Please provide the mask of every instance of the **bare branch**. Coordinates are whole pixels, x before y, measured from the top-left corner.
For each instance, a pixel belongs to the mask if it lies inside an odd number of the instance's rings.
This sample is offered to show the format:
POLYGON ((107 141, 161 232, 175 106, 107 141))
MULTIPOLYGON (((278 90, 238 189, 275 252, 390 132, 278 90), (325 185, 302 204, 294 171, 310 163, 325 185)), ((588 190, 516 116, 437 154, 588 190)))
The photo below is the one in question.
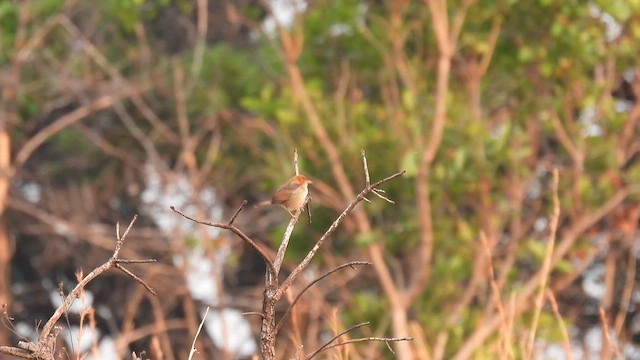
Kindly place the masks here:
POLYGON ((235 220, 239 214, 248 203, 248 201, 246 200, 244 200, 241 205, 236 211, 229 221, 228 224, 228 225, 232 225, 235 220))
MULTIPOLYGON (((276 270, 276 275, 279 273, 288 245, 291 236, 294 228, 297 222, 302 211, 303 210, 299 209, 293 215, 290 219, 289 223, 286 229, 281 243, 278 249, 274 263, 274 266, 276 270)), ((303 209, 308 202, 309 198, 308 196, 303 207, 303 209)))
POLYGON ((321 276, 311 282, 304 288, 300 292, 291 303, 287 310, 280 320, 276 326, 276 332, 280 329, 287 317, 303 294, 315 284, 320 281, 332 274, 346 267, 354 268, 354 266, 362 265, 363 266, 367 265, 371 265, 371 263, 366 261, 352 261, 339 266, 333 269, 321 276))
POLYGON ((365 326, 370 324, 370 322, 364 322, 352 326, 349 328, 336 335, 318 349, 311 354, 304 358, 307 360, 309 360, 316 356, 319 353, 325 349, 333 342, 343 335, 347 333, 360 327, 365 326))
POLYGON ((21 358, 28 359, 35 359, 35 357, 31 351, 25 350, 24 349, 7 346, 0 346, 0 354, 10 355, 21 358))
MULTIPOLYGON (((381 337, 367 337, 365 338, 361 338, 353 339, 342 342, 327 346, 322 351, 337 347, 342 346, 349 344, 362 342, 377 341, 384 342, 388 344, 390 342, 409 341, 413 341, 412 337, 391 338, 381 337)), ((307 360, 312 358, 307 357, 307 360)))
POLYGON ((191 360, 195 354, 196 353, 196 349, 195 347, 197 338, 201 331, 207 316, 209 312, 210 307, 207 307, 207 308, 204 315, 202 320, 194 337, 190 351, 188 359, 191 360))
POLYGON ((177 209, 173 206, 170 206, 170 209, 180 215, 189 220, 203 225, 220 228, 231 231, 239 237, 244 241, 258 253, 266 264, 270 274, 274 275, 277 274, 275 267, 273 262, 263 250, 256 243, 233 224, 229 224, 215 223, 196 219, 185 214, 181 211, 177 209))
POLYGON ((261 317, 265 317, 264 316, 262 313, 258 312, 243 312, 240 314, 245 315, 256 315, 261 317))
POLYGON ((383 190, 375 189, 373 189, 372 192, 374 194, 380 198, 392 204, 394 204, 396 203, 392 200, 388 198, 381 194, 382 191, 383 193, 383 190))
MULTIPOLYGON (((157 296, 157 294, 146 282, 130 271, 122 266, 122 265, 119 263, 124 261, 117 260, 115 266, 117 268, 125 273, 131 277, 146 288, 149 292, 155 296, 157 296)), ((136 261, 137 262, 156 262, 156 260, 154 259, 148 259, 150 260, 136 261)))
POLYGON ((299 175, 298 155, 298 153, 297 149, 294 149, 294 164, 295 174, 296 176, 299 175))
POLYGON ((362 148, 361 152, 363 160, 363 164, 365 176, 365 183, 367 187, 370 183, 370 176, 367 162, 365 150, 363 149, 362 148))

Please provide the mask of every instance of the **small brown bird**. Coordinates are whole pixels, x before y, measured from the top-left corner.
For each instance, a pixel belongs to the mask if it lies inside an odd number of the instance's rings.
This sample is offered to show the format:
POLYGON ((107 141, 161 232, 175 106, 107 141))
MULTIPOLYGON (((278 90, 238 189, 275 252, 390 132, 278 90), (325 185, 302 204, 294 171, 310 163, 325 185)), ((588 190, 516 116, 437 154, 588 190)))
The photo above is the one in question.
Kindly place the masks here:
POLYGON ((308 193, 308 185, 313 182, 309 180, 303 175, 296 175, 279 187, 270 200, 265 201, 258 204, 255 206, 276 205, 282 205, 293 217, 293 213, 303 207, 308 193))

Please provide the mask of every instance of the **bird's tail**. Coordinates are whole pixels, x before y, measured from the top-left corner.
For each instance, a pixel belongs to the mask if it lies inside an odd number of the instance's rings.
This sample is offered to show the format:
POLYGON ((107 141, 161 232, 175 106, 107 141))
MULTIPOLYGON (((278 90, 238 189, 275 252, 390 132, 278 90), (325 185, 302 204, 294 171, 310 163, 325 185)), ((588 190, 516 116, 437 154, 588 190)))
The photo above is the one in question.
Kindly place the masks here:
POLYGON ((272 204, 271 200, 265 200, 267 201, 263 201, 258 203, 254 205, 254 208, 257 207, 267 206, 272 204))

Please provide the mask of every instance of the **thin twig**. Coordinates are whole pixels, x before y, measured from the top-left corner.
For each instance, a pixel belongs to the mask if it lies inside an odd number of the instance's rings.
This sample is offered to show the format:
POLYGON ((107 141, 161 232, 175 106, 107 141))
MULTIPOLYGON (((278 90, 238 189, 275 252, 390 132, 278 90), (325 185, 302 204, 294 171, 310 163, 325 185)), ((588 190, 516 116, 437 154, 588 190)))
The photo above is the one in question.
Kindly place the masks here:
POLYGON ((256 243, 233 224, 229 224, 215 223, 208 221, 199 220, 185 214, 181 211, 177 209, 173 206, 170 206, 170 209, 180 215, 189 220, 203 225, 220 228, 231 231, 239 237, 244 241, 251 247, 261 256, 267 267, 270 273, 274 275, 277 274, 276 270, 273 263, 266 253, 256 243))
MULTIPOLYGON (((362 338, 352 339, 325 347, 322 351, 330 350, 329 349, 354 343, 374 341, 378 341, 387 343, 392 342, 409 341, 413 341, 412 337, 391 338, 381 337, 368 337, 362 338)), ((306 358, 308 360, 311 358, 306 358)))
POLYGON ((258 312, 243 312, 240 314, 245 315, 256 315, 261 317, 265 317, 264 316, 262 313, 258 312))
POLYGON ((353 261, 341 265, 333 269, 321 276, 317 278, 311 282, 306 286, 300 292, 294 299, 276 326, 276 333, 280 329, 287 317, 291 312, 293 308, 304 293, 315 284, 320 281, 332 274, 346 267, 354 268, 354 266, 360 265, 364 266, 367 265, 371 265, 371 263, 366 261, 353 261))
POLYGON ((155 259, 117 259, 116 263, 117 262, 119 264, 131 264, 148 263, 157 262, 157 260, 155 259))
POLYGON ((243 209, 248 203, 248 201, 246 200, 244 200, 241 205, 236 211, 229 221, 228 224, 228 225, 232 225, 236 218, 243 209))
POLYGON ((363 164, 365 176, 365 182, 366 186, 369 186, 370 182, 370 176, 367 162, 365 150, 363 149, 362 148, 361 152, 363 160, 363 164))
POLYGON ((356 324, 345 330, 336 335, 331 339, 315 351, 306 357, 305 358, 306 360, 310 360, 311 359, 326 348, 333 342, 343 335, 360 327, 365 326, 370 324, 370 322, 361 322, 363 323, 356 324))
POLYGON ((207 316, 210 309, 211 308, 207 307, 204 315, 201 322, 200 323, 196 333, 193 340, 188 359, 191 360, 197 351, 195 347, 197 338, 199 335, 201 331, 207 316))
MULTIPOLYGON (((146 282, 130 271, 122 266, 122 265, 118 263, 121 261, 116 261, 115 267, 131 277, 146 288, 149 292, 155 296, 157 296, 157 294, 146 282)), ((153 261, 147 261, 150 262, 155 262, 154 258, 153 261)))
POLYGON ((380 198, 392 204, 394 204, 396 203, 392 200, 388 198, 381 194, 382 191, 378 189, 373 189, 372 192, 374 194, 380 198))
POLYGON ((298 148, 294 149, 294 163, 295 175, 297 176, 300 174, 299 171, 298 157, 298 153, 297 149, 298 148))

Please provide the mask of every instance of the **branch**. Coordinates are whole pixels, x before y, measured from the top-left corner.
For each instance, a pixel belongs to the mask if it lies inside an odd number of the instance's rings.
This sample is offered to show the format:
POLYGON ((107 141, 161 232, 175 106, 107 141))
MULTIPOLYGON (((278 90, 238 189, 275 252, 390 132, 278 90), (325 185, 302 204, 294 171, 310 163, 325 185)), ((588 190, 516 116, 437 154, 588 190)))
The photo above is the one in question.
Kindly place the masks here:
POLYGON ((309 283, 296 297, 292 302, 281 319, 276 326, 276 332, 278 332, 281 327, 295 305, 304 293, 309 289, 315 284, 320 281, 332 274, 346 267, 350 267, 354 268, 354 266, 359 265, 371 265, 371 263, 366 261, 353 261, 348 263, 341 265, 333 269, 309 283))
POLYGON ((195 347, 197 338, 201 331, 204 324, 210 308, 208 306, 196 333, 193 340, 188 359, 191 360, 197 351, 195 347))
POLYGON ((331 343, 347 333, 358 328, 369 324, 369 322, 364 322, 355 325, 335 336, 329 341, 322 346, 311 354, 306 357, 305 356, 305 360, 310 360, 321 352, 335 347, 342 346, 352 343, 362 342, 369 341, 382 341, 386 343, 390 342, 405 341, 413 341, 413 338, 409 337, 396 338, 376 337, 372 337, 352 339, 339 343, 331 345, 331 343))
POLYGON ((334 337, 323 345, 318 349, 311 354, 304 358, 307 360, 311 359, 316 355, 327 348, 332 342, 336 340, 343 335, 347 333, 360 327, 365 326, 370 324, 370 322, 364 322, 355 325, 334 336, 334 337))
POLYGON ((229 221, 228 224, 228 225, 232 225, 235 220, 244 207, 245 206, 247 205, 248 201, 246 200, 244 200, 241 205, 236 211, 229 221))
POLYGON ((326 347, 323 351, 340 346, 342 346, 353 343, 373 341, 379 341, 387 343, 390 342, 409 341, 413 341, 412 337, 391 338, 383 337, 367 337, 365 338, 361 338, 353 339, 343 342, 334 344, 326 347))
POLYGON ((241 231, 241 230, 231 223, 225 224, 219 223, 215 223, 207 221, 199 220, 185 214, 181 211, 177 209, 173 206, 170 206, 170 209, 183 217, 196 223, 208 226, 215 227, 231 231, 239 237, 244 241, 258 253, 266 264, 270 274, 275 275, 277 274, 276 269, 272 260, 268 256, 254 241, 241 231))
MULTIPOLYGON (((280 246, 277 251, 276 258, 274 262, 274 266, 278 274, 279 273, 285 254, 291 236, 294 228, 302 212, 300 209, 295 212, 291 218, 284 234, 283 239, 280 246)), ((303 209, 309 201, 309 196, 307 196, 303 209)))

